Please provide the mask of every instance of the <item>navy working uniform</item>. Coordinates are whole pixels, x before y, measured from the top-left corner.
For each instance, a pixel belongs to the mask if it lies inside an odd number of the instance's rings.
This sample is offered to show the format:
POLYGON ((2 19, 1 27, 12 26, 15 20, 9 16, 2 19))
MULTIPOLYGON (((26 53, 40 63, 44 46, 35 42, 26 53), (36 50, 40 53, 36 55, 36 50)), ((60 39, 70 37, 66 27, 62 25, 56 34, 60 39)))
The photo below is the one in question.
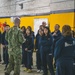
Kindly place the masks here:
POLYGON ((49 70, 51 74, 49 75, 54 75, 53 64, 53 60, 52 51, 51 47, 52 49, 53 40, 52 36, 49 34, 48 36, 44 36, 46 35, 42 36, 41 42, 42 48, 41 50, 42 62, 44 75, 48 75, 48 72, 47 65, 48 63, 49 70))
POLYGON ((43 36, 37 35, 36 38, 36 42, 35 46, 36 50, 36 59, 37 69, 40 70, 42 69, 42 65, 41 58, 41 37, 43 36))
POLYGON ((54 55, 56 63, 56 75, 75 75, 72 73, 74 73, 73 69, 74 65, 73 67, 74 58, 73 60, 74 55, 75 45, 75 40, 70 36, 68 37, 62 37, 56 44, 54 55))

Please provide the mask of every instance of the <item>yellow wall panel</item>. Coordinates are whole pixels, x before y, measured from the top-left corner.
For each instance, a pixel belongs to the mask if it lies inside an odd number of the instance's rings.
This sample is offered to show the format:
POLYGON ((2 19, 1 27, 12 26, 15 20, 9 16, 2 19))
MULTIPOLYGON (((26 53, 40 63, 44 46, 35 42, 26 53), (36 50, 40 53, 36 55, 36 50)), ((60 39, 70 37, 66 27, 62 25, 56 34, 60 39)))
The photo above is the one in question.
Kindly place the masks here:
POLYGON ((74 32, 75 30, 75 12, 74 14, 74 32))
POLYGON ((50 15, 50 23, 51 27, 50 28, 52 32, 54 30, 54 26, 55 24, 59 24, 60 26, 60 30, 61 30, 63 25, 67 24, 71 26, 73 30, 74 26, 74 12, 72 13, 65 13, 53 14, 50 15))
MULTIPOLYGON (((55 24, 59 24, 60 26, 60 30, 61 30, 63 25, 67 24, 71 26, 73 30, 75 26, 74 25, 74 21, 75 23, 74 18, 74 12, 71 12, 67 13, 60 13, 47 15, 39 16, 27 16, 21 17, 21 26, 26 26, 24 27, 31 26, 34 31, 34 19, 37 18, 48 18, 48 19, 50 26, 51 31, 54 31, 54 28, 55 24)), ((0 22, 2 23, 7 22, 7 24, 9 24, 12 28, 13 24, 11 21, 11 18, 0 18, 0 22)))
POLYGON ((37 18, 48 18, 50 26, 51 31, 54 31, 54 28, 55 24, 59 24, 60 26, 60 30, 61 30, 63 25, 67 24, 71 26, 73 30, 74 28, 74 12, 70 13, 65 13, 53 14, 42 16, 37 16, 25 17, 21 17, 21 26, 24 25, 27 27, 27 26, 31 26, 33 30, 34 28, 34 19, 37 18))
POLYGON ((45 16, 47 15, 43 16, 35 16, 25 17, 21 17, 21 26, 26 26, 24 27, 31 26, 34 31, 34 19, 37 18, 48 18, 49 20, 49 15, 45 16))
POLYGON ((0 18, 0 22, 3 24, 5 22, 7 22, 8 26, 9 24, 11 28, 13 25, 12 21, 11 23, 11 18, 0 18))

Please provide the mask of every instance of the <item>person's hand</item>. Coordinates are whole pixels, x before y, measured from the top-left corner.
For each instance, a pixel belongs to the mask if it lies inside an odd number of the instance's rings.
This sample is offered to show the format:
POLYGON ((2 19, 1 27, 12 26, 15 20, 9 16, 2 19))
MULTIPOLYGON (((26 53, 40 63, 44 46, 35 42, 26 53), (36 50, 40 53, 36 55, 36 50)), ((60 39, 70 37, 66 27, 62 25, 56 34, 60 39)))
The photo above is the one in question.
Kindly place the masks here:
POLYGON ((6 45, 2 45, 3 49, 5 46, 6 45))
POLYGON ((53 36, 57 36, 57 34, 55 33, 53 33, 53 36))
POLYGON ((25 48, 25 52, 26 51, 29 49, 25 48))
POLYGON ((35 50, 38 51, 38 49, 35 50))

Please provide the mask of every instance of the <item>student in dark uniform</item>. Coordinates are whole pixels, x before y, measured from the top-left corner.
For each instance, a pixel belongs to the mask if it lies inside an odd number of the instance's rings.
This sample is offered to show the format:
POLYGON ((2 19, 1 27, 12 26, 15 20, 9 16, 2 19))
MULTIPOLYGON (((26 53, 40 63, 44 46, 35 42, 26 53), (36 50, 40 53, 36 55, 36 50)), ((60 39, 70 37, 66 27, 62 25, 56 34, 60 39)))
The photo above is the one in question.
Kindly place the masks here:
MULTIPOLYGON (((75 33, 72 29, 71 34, 72 34, 72 38, 74 38, 75 40, 75 33)), ((74 75, 75 75, 75 54, 74 57, 74 64, 73 62, 74 68, 74 75)))
MULTIPOLYGON (((62 36, 60 30, 59 29, 60 27, 57 23, 54 28, 55 29, 53 33, 52 31, 53 41, 53 47, 52 45, 53 53, 52 51, 54 57, 55 44, 56 44, 56 43, 61 37, 62 36)), ((54 62, 54 68, 56 68, 55 61, 54 62)))
POLYGON ((33 32, 31 26, 28 26, 27 29, 29 29, 31 32, 31 36, 33 39, 34 42, 35 35, 34 34, 34 30, 33 32))
POLYGON ((42 75, 48 75, 48 72, 47 63, 49 68, 50 74, 51 75, 56 75, 54 74, 53 65, 53 60, 52 49, 53 39, 50 33, 49 27, 44 27, 44 35, 42 36, 41 43, 42 47, 41 54, 42 60, 43 70, 44 74, 42 75))
POLYGON ((68 25, 64 25, 62 29, 62 33, 63 37, 58 41, 57 41, 54 54, 55 59, 56 63, 56 75, 74 75, 74 65, 73 67, 74 58, 75 44, 75 39, 72 38, 71 31, 71 27, 68 25))
MULTIPOLYGON (((34 45, 34 38, 35 40, 34 30, 33 32, 31 26, 28 26, 27 29, 29 29, 31 31, 31 35, 33 43, 33 47, 34 45)), ((32 63, 32 67, 33 65, 33 56, 32 57, 32 61, 31 59, 32 63)), ((33 50, 34 52, 34 46, 33 48, 32 52, 33 50)), ((33 51, 32 53, 32 55, 33 55, 33 51)))
MULTIPOLYGON (((22 66, 25 67, 24 63, 25 64, 26 57, 25 59, 26 52, 24 48, 24 42, 22 45, 22 66)), ((26 27, 24 26, 22 26, 21 29, 23 33, 24 38, 26 35, 26 27)))
POLYGON ((3 51, 3 57, 4 63, 2 64, 6 64, 5 69, 6 70, 8 63, 9 56, 8 55, 8 43, 5 38, 6 31, 7 33, 10 28, 9 24, 8 26, 7 24, 5 27, 5 30, 3 34, 2 35, 2 39, 3 51))
MULTIPOLYGON (((40 24, 39 29, 42 29, 44 32, 44 27, 45 26, 41 25, 40 24)), ((36 36, 36 37, 39 36, 39 31, 38 29, 36 36)))
POLYGON ((26 34, 25 39, 26 37, 26 43, 25 41, 24 48, 26 52, 27 50, 26 58, 27 60, 25 64, 25 71, 29 72, 28 73, 32 72, 32 66, 31 68, 32 64, 32 58, 33 46, 33 41, 31 35, 31 31, 28 29, 26 29, 26 34))
POLYGON ((38 36, 36 36, 36 41, 35 45, 36 51, 36 60, 37 70, 38 74, 39 72, 43 72, 42 69, 42 68, 41 55, 41 39, 43 34, 43 30, 41 29, 39 29, 38 32, 38 36))
POLYGON ((53 54, 54 56, 54 51, 56 42, 61 38, 61 33, 59 29, 60 27, 57 23, 54 28, 55 28, 54 32, 52 32, 53 40, 53 54))

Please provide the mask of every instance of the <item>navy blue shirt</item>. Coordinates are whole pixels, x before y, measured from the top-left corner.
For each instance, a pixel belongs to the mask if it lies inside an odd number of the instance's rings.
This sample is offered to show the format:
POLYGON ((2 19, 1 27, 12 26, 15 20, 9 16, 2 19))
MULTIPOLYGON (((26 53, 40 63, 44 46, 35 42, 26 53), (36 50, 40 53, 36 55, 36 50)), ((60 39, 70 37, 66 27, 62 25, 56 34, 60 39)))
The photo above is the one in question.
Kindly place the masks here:
MULTIPOLYGON (((59 29, 56 34, 58 35, 54 36, 53 37, 54 42, 58 41, 61 37, 61 33, 59 29)), ((51 33, 54 34, 54 32, 51 33)))
POLYGON ((57 41, 54 53, 54 56, 56 61, 61 58, 65 59, 66 58, 74 58, 74 53, 75 55, 74 51, 75 53, 75 39, 74 39, 70 36, 68 37, 63 37, 58 41, 57 41))
MULTIPOLYGON (((54 57, 55 44, 56 44, 56 43, 61 37, 62 36, 60 31, 59 29, 54 37, 53 35, 53 47, 52 45, 53 53, 52 51, 54 57)), ((54 34, 54 32, 51 33, 54 34)))
POLYGON ((26 41, 25 42, 23 45, 23 48, 28 48, 28 50, 33 50, 33 45, 34 47, 33 42, 33 40, 31 36, 25 36, 26 41))
POLYGON ((42 36, 41 43, 43 52, 44 51, 49 52, 47 53, 52 53, 52 50, 53 38, 50 33, 48 36, 44 36, 46 35, 42 36))
POLYGON ((5 38, 6 31, 4 31, 2 35, 2 44, 4 45, 8 45, 8 43, 5 38))
POLYGON ((37 37, 36 35, 36 39, 35 48, 39 50, 41 49, 41 40, 42 36, 38 35, 37 37))

